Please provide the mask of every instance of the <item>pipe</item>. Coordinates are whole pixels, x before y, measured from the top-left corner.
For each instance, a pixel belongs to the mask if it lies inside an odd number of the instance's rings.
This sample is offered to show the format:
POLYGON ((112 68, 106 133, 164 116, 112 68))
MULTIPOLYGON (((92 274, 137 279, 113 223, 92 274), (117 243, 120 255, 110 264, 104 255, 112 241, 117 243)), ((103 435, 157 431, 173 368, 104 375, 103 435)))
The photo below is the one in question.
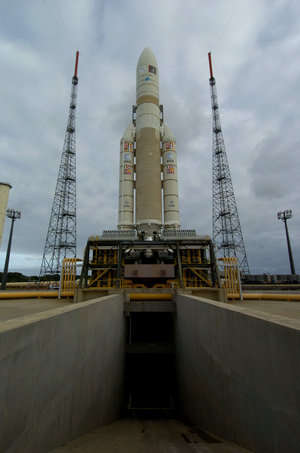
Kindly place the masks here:
MULTIPOLYGON (((266 294, 260 293, 243 293, 243 299, 246 300, 260 300, 289 301, 300 301, 300 294, 278 294, 264 293, 266 294)), ((229 298, 227 299, 240 299, 240 295, 238 294, 234 294, 228 293, 227 297, 229 298)))
MULTIPOLYGON (((12 299, 35 298, 58 298, 58 291, 37 291, 33 292, 6 292, 0 293, 0 299, 12 299)), ((276 294, 248 293, 243 293, 243 300, 255 300, 296 301, 300 301, 300 294, 276 294)), ((168 301, 172 300, 172 294, 168 293, 162 294, 154 293, 156 294, 140 293, 134 293, 130 295, 130 301, 145 300, 161 300, 168 301)), ((63 291, 61 295, 63 297, 74 297, 74 291, 63 291)), ((228 293, 228 299, 239 299, 239 294, 232 294, 228 293)))
POLYGON ((172 294, 168 293, 161 294, 157 293, 133 293, 131 294, 130 295, 130 301, 145 301, 158 300, 169 301, 173 299, 172 294))
MULTIPOLYGON (((28 291, 30 292, 6 292, 0 293, 0 299, 14 299, 33 298, 58 298, 58 291, 38 291, 32 292, 28 291)), ((74 295, 74 291, 62 291, 61 296, 62 297, 73 297, 74 295)))

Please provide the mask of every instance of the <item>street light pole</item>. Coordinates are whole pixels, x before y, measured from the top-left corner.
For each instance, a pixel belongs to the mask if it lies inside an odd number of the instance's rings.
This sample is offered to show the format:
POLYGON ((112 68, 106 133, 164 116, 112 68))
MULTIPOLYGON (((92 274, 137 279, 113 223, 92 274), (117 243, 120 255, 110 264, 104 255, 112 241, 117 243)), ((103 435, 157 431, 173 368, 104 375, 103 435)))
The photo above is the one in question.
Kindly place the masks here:
POLYGON ((10 209, 8 209, 7 212, 7 217, 12 219, 7 250, 5 264, 2 279, 1 289, 4 290, 6 289, 6 285, 7 279, 8 270, 10 254, 12 239, 14 223, 16 219, 20 219, 21 217, 21 212, 10 209))
POLYGON ((289 258, 290 262, 291 274, 294 275, 296 274, 295 269, 292 252, 289 235, 287 224, 287 220, 291 218, 292 216, 292 211, 290 210, 284 210, 286 211, 281 211, 277 213, 278 220, 282 220, 284 222, 286 235, 288 250, 289 258))

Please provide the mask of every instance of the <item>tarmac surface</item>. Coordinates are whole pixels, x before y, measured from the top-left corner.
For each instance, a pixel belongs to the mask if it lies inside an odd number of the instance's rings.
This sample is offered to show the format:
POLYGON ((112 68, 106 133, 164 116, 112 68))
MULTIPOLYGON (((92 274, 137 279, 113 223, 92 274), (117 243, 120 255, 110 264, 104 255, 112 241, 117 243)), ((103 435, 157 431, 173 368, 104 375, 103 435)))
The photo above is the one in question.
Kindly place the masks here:
POLYGON ((100 428, 69 443, 50 452, 51 453, 111 453, 209 453, 249 453, 249 450, 229 444, 221 442, 208 436, 205 441, 198 432, 175 419, 161 420, 121 419, 100 428))
POLYGON ((288 318, 296 319, 300 320, 300 301, 291 302, 285 301, 260 300, 259 300, 245 300, 241 301, 230 302, 229 304, 234 306, 247 308, 257 312, 262 312, 266 314, 281 316, 288 318))
POLYGON ((1 322, 33 314, 50 310, 68 305, 73 302, 69 299, 36 299, 0 299, 0 322, 1 322))
MULTIPOLYGON (((0 299, 0 322, 38 313, 65 306, 71 304, 73 299, 51 299, 49 298, 41 299, 34 298, 36 299, 0 299)), ((281 316, 292 319, 300 320, 300 302, 298 301, 291 302, 285 301, 259 300, 244 300, 242 301, 232 301, 228 302, 229 306, 243 307, 258 312, 273 315, 281 316)), ((278 294, 282 294, 282 290, 275 293, 278 294)), ((298 290, 292 293, 299 293, 298 290)))

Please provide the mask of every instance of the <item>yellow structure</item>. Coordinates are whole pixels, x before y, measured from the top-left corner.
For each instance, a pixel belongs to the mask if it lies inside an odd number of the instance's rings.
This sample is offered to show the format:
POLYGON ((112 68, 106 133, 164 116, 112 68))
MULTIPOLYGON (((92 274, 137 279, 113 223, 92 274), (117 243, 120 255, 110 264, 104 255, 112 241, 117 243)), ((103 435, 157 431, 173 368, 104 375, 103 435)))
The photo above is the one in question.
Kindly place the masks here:
MULTIPOLYGON (((47 298, 58 298, 60 292, 56 291, 34 291, 20 292, 22 291, 14 292, 6 292, 6 291, 0 293, 0 299, 20 299, 47 298)), ((74 290, 72 291, 62 291, 60 297, 68 297, 72 298, 74 295, 74 290)))
POLYGON ((208 236, 197 236, 194 231, 184 230, 169 232, 159 235, 150 241, 146 238, 134 236, 134 232, 128 232, 120 230, 116 232, 112 231, 105 232, 102 236, 93 236, 89 238, 85 251, 82 273, 79 287, 84 288, 104 288, 108 289, 121 288, 185 288, 220 287, 215 257, 211 240, 208 236))
POLYGON ((64 258, 62 263, 62 267, 60 285, 60 291, 64 292, 65 291, 73 290, 76 286, 76 267, 77 263, 82 261, 81 259, 73 258, 64 258))
POLYGON ((219 261, 224 270, 224 275, 225 281, 224 286, 227 291, 227 296, 230 298, 236 298, 241 299, 243 298, 239 270, 238 263, 236 257, 227 257, 223 258, 219 258, 219 261))

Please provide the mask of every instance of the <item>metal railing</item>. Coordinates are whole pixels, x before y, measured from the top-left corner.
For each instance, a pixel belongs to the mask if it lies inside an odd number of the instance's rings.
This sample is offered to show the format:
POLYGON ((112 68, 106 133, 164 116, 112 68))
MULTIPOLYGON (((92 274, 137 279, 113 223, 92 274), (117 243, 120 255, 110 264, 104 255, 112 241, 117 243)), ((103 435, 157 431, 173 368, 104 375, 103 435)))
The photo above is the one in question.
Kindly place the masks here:
POLYGON ((225 281, 224 282, 224 286, 227 290, 228 297, 237 297, 241 300, 243 300, 243 297, 240 276, 240 272, 238 263, 236 257, 226 257, 224 258, 218 258, 219 263, 219 267, 223 267, 224 277, 225 281))

